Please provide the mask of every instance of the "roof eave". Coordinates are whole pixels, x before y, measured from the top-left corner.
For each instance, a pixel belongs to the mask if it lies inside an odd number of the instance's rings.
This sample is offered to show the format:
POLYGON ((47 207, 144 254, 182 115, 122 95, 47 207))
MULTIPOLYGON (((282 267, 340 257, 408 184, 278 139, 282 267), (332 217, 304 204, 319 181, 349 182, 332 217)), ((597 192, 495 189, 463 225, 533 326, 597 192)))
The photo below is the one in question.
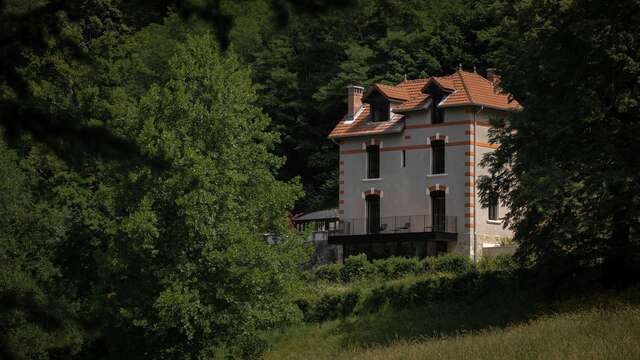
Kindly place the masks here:
POLYGON ((394 128, 389 130, 389 129, 381 131, 364 131, 356 133, 347 134, 330 136, 329 134, 328 138, 333 140, 336 139, 341 139, 361 137, 367 136, 378 135, 383 135, 401 133, 404 131, 404 123, 394 128))
POLYGON ((473 102, 464 102, 466 103, 452 104, 446 104, 440 105, 437 107, 442 108, 464 107, 467 106, 477 106, 495 110, 513 112, 518 111, 518 108, 504 108, 491 105, 473 102))
POLYGON ((427 109, 431 106, 432 100, 431 98, 427 98, 427 100, 423 105, 419 107, 415 107, 407 109, 393 109, 392 111, 395 113, 400 114, 404 114, 408 112, 422 111, 427 109))

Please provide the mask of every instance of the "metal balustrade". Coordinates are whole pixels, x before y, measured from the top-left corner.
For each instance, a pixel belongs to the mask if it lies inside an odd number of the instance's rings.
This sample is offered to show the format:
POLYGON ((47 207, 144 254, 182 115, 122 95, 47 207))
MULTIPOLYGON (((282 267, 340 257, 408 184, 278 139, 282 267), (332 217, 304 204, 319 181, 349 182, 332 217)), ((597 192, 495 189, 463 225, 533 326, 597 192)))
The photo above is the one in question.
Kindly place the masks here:
POLYGON ((457 216, 411 215, 399 216, 383 217, 372 219, 363 218, 343 219, 339 220, 335 230, 331 230, 329 234, 337 236, 354 235, 379 234, 406 233, 440 232, 447 233, 457 233, 457 216))

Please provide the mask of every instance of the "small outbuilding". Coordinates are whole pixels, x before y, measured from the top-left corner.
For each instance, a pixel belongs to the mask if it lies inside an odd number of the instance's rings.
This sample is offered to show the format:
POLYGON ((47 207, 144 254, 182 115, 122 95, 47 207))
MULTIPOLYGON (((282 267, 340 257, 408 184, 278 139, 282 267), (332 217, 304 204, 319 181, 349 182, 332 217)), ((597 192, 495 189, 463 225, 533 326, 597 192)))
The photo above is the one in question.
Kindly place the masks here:
POLYGON ((342 260, 342 245, 333 245, 328 243, 329 233, 336 230, 339 222, 338 215, 338 209, 326 209, 296 216, 293 221, 295 226, 298 231, 303 232, 312 230, 307 240, 313 244, 315 249, 311 261, 311 266, 316 266, 324 264, 337 262, 342 260))

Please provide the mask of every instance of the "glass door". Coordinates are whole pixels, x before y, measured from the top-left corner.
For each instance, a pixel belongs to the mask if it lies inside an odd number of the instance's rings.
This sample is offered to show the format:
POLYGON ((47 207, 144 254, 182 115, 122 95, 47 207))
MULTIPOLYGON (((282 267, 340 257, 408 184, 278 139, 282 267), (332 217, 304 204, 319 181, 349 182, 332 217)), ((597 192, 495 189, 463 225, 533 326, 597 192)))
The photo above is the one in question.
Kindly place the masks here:
POLYGON ((443 232, 446 230, 446 225, 445 192, 443 191, 431 191, 432 217, 432 231, 436 231, 443 232))
POLYGON ((375 234, 380 232, 380 200, 379 196, 375 195, 371 195, 366 197, 367 214, 367 219, 366 223, 367 229, 367 233, 371 234, 375 234))

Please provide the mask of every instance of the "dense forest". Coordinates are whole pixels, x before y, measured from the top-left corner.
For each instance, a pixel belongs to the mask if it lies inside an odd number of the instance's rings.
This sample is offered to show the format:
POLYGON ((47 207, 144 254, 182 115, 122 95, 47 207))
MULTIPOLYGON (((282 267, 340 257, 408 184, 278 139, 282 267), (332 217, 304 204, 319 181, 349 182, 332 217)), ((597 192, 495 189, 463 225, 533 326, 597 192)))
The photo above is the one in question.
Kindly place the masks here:
POLYGON ((205 359, 220 356, 252 357, 262 350, 259 332, 299 321, 302 315, 292 299, 304 280, 302 272, 309 252, 301 236, 288 227, 289 214, 331 208, 337 203, 337 147, 326 136, 345 111, 345 86, 354 83, 363 86, 447 74, 461 66, 482 72, 490 66, 499 69, 502 87, 523 105, 523 111, 494 124, 493 140, 503 145, 483 162, 493 174, 480 182, 481 194, 496 192, 511 210, 505 217, 520 246, 517 255, 522 265, 570 277, 578 267, 601 266, 606 284, 627 283, 638 263, 640 208, 640 7, 636 1, 480 1, 380 0, 373 1, 213 0, 185 1, 113 0, 3 0, 0 9, 0 358, 13 359, 205 359), (278 232, 281 241, 271 246, 262 240, 265 233, 278 232))

